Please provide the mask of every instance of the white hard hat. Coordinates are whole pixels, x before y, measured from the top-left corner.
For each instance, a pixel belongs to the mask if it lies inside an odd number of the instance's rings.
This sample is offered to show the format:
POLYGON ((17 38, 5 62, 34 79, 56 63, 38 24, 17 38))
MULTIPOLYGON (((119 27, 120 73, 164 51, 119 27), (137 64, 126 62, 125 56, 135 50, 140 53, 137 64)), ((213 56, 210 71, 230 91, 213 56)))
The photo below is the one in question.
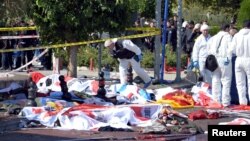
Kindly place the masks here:
POLYGON ((209 29, 209 26, 207 24, 203 24, 200 29, 200 31, 207 30, 209 29))
POLYGON ((186 22, 185 20, 182 24, 182 27, 185 28, 188 24, 187 20, 186 22))
POLYGON ((111 45, 111 44, 116 42, 117 40, 117 38, 113 38, 115 39, 109 39, 105 41, 104 46, 107 47, 111 45))

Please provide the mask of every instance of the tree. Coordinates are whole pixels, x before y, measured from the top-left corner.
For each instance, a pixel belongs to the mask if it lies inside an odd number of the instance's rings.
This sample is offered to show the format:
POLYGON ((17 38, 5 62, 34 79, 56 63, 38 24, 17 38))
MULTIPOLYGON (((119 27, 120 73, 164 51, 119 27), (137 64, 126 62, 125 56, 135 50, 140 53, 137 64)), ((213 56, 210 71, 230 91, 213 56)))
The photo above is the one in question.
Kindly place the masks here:
MULTIPOLYGON (((130 19, 130 15, 133 11, 129 4, 133 4, 131 0, 80 0, 68 1, 70 0, 35 0, 35 1, 32 7, 33 11, 33 17, 36 24, 38 28, 40 35, 42 39, 48 42, 59 43, 67 43, 81 41, 85 41, 91 39, 90 34, 96 32, 102 33, 103 32, 118 33, 124 30, 128 25, 130 19)), ((69 57, 69 64, 68 68, 70 76, 75 77, 77 76, 76 65, 77 67, 77 46, 67 48, 69 57)))
POLYGON ((241 2, 241 6, 238 14, 238 24, 241 25, 242 25, 242 23, 246 20, 250 20, 250 9, 249 11, 250 5, 250 0, 244 0, 241 2))
POLYGON ((217 14, 223 12, 228 14, 228 16, 232 16, 231 17, 237 14, 240 7, 240 2, 243 0, 185 0, 184 3, 185 7, 190 8, 191 8, 195 5, 199 5, 200 6, 200 10, 208 9, 212 14, 217 14))
POLYGON ((8 26, 13 22, 18 19, 19 20, 27 17, 28 16, 29 6, 31 2, 31 0, 0 0, 0 20, 1 26, 8 26))

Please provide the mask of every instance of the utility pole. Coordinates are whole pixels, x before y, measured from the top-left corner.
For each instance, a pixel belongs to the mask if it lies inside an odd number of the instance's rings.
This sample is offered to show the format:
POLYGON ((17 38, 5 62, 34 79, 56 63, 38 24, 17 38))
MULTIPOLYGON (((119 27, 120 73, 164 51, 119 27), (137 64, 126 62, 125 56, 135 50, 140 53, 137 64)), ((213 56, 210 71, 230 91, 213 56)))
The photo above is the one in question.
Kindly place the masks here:
POLYGON ((165 82, 164 81, 165 65, 165 57, 166 45, 167 29, 167 25, 166 25, 168 17, 168 0, 165 0, 164 7, 164 17, 163 24, 162 39, 162 54, 161 69, 160 73, 161 83, 165 82))
MULTIPOLYGON (((154 56, 155 60, 154 71, 154 77, 156 82, 158 81, 159 83, 160 77, 160 73, 161 51, 161 35, 157 35, 155 38, 155 47, 154 56)), ((155 0, 156 5, 155 10, 156 24, 156 28, 160 29, 161 31, 161 0, 155 0)))
POLYGON ((101 61, 102 59, 102 51, 103 45, 98 44, 98 75, 101 71, 102 65, 101 61))
POLYGON ((182 81, 181 80, 181 32, 182 16, 182 0, 178 0, 178 15, 177 30, 177 56, 176 54, 177 58, 177 62, 176 66, 177 70, 176 73, 176 77, 175 81, 178 82, 182 81))

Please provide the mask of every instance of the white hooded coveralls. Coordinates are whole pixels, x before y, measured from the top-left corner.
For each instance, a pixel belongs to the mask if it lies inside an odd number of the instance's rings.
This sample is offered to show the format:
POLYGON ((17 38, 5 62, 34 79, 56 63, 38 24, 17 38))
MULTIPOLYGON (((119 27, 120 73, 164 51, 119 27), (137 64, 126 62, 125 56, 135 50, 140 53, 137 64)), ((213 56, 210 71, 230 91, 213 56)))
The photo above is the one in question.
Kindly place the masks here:
POLYGON ((192 58, 194 62, 197 61, 198 61, 199 65, 199 68, 200 72, 204 79, 204 81, 210 84, 211 84, 211 72, 209 70, 205 69, 205 62, 208 55, 209 48, 207 44, 209 39, 210 39, 210 35, 207 36, 209 37, 205 37, 202 33, 196 40, 194 45, 192 54, 192 58))
MULTIPOLYGON (((127 71, 129 64, 130 63, 133 69, 142 80, 146 83, 150 81, 151 81, 151 79, 150 77, 140 65, 140 62, 137 62, 134 58, 126 59, 119 59, 118 57, 119 63, 119 71, 121 84, 126 84, 127 82, 127 71)), ((122 44, 124 48, 125 48, 133 52, 137 55, 141 55, 141 49, 133 43, 132 42, 131 40, 123 40, 122 44)))
POLYGON ((218 102, 223 104, 223 106, 229 106, 231 102, 230 90, 231 86, 232 76, 232 68, 231 57, 228 53, 229 45, 232 39, 232 38, 229 33, 224 31, 220 31, 210 39, 209 44, 209 50, 210 54, 212 54, 216 57, 218 64, 218 68, 213 72, 212 73, 212 93, 213 99, 217 101, 218 102), (224 64, 227 60, 228 58, 229 64, 226 65, 224 64))
POLYGON ((250 54, 250 29, 244 28, 237 33, 235 35, 232 41, 229 52, 232 56, 232 52, 233 53, 237 56, 235 64, 235 72, 237 88, 239 99, 240 106, 241 105, 247 105, 248 103, 246 95, 246 87, 248 87, 248 96, 250 97, 250 54), (248 83, 246 86, 246 78, 248 83))

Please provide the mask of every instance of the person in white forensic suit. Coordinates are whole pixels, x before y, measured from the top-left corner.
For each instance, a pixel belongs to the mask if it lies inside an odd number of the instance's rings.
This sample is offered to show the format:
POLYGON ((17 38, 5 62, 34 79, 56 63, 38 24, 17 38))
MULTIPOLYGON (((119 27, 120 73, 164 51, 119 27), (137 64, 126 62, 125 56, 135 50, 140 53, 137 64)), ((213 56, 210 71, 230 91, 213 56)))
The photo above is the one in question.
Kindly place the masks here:
POLYGON ((205 24, 203 24, 200 29, 200 30, 202 33, 196 40, 194 45, 192 54, 193 66, 199 69, 201 74, 203 78, 203 81, 209 83, 211 86, 211 72, 209 70, 205 69, 205 62, 208 55, 209 48, 208 46, 208 42, 211 36, 209 34, 209 26, 205 24))
POLYGON ((232 37, 229 33, 230 24, 223 24, 220 31, 210 39, 209 48, 209 53, 214 55, 216 58, 219 67, 212 72, 212 95, 213 99, 220 103, 224 106, 226 107, 230 105, 231 103, 231 99, 230 90, 232 78, 232 68, 231 57, 228 53, 229 46, 232 39, 232 37))
POLYGON ((248 103, 247 96, 246 92, 248 87, 248 95, 250 98, 250 20, 248 20, 244 22, 244 26, 239 32, 234 35, 230 48, 229 53, 232 54, 234 53, 237 56, 235 64, 235 75, 237 91, 238 91, 239 103, 241 105, 247 105, 248 103), (248 84, 245 83, 248 82, 248 84))
POLYGON ((108 48, 112 57, 118 59, 119 63, 119 67, 120 79, 121 84, 127 84, 127 70, 129 66, 130 63, 133 69, 141 79, 145 82, 144 87, 145 88, 146 88, 151 85, 152 80, 150 77, 142 67, 141 69, 140 62, 142 59, 142 54, 141 49, 130 40, 121 40, 113 39, 109 39, 105 41, 104 46, 108 48))

